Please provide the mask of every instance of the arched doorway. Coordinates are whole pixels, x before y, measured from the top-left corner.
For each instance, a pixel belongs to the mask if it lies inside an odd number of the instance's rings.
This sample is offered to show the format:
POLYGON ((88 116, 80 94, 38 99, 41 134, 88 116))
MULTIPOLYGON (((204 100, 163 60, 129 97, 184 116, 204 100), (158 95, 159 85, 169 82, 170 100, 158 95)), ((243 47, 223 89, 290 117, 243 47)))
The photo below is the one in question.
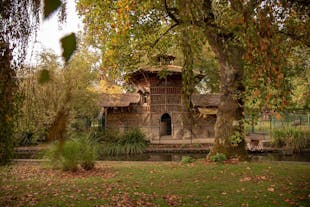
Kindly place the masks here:
POLYGON ((160 136, 170 136, 171 134, 171 118, 169 114, 168 113, 164 113, 161 117, 160 128, 160 136))

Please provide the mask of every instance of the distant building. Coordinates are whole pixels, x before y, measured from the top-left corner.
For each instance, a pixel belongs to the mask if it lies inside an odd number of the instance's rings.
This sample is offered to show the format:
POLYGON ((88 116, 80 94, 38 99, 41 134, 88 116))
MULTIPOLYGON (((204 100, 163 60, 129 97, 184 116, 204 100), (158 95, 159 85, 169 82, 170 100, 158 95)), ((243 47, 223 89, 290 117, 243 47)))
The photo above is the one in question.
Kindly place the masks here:
MULTIPOLYGON (((172 65, 167 65, 163 66, 144 68, 130 74, 128 79, 129 83, 134 85, 137 89, 137 93, 117 94, 118 95, 103 94, 99 101, 102 108, 102 117, 104 117, 104 124, 106 129, 116 129, 122 131, 132 128, 139 128, 144 131, 151 143, 171 144, 182 143, 212 143, 214 139, 214 126, 216 119, 216 113, 219 102, 219 96, 214 94, 203 95, 197 94, 192 95, 191 102, 194 110, 193 119, 190 118, 188 110, 186 109, 182 95, 182 78, 181 67, 172 65), (165 69, 168 75, 164 78, 159 78, 159 72, 165 69)), ((204 77, 197 73, 196 77, 200 78, 204 77)))

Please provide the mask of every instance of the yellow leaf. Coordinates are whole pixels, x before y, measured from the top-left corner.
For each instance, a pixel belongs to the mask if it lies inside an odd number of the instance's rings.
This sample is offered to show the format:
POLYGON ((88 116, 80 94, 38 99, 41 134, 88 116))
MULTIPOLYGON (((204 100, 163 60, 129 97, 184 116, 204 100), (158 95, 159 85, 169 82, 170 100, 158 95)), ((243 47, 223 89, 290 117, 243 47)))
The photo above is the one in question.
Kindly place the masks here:
POLYGON ((276 114, 276 118, 277 120, 281 120, 282 118, 281 114, 277 112, 276 114))

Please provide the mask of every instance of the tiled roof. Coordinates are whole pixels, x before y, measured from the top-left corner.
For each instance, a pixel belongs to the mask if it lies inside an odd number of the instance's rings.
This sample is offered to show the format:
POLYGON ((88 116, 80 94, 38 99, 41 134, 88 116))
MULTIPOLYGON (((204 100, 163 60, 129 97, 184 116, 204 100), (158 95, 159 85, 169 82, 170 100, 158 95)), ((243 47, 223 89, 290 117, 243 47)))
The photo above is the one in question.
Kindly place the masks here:
POLYGON ((128 106, 132 103, 139 103, 140 99, 140 95, 136 93, 129 93, 127 94, 101 94, 101 96, 99 102, 99 106, 104 107, 126 107, 128 106))

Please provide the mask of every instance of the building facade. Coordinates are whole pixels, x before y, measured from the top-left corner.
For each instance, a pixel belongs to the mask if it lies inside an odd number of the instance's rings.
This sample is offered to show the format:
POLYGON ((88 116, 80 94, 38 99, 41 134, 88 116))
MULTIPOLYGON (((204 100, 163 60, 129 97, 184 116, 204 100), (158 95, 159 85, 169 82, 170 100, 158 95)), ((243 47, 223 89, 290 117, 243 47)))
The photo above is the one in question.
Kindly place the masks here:
MULTIPOLYGON (((140 128, 147 136, 151 143, 169 144, 186 143, 212 143, 214 139, 214 126, 216 119, 216 112, 219 101, 219 96, 212 94, 205 95, 195 94, 191 97, 191 104, 193 107, 191 114, 185 106, 185 101, 182 95, 182 78, 181 67, 171 65, 167 65, 163 67, 141 69, 128 75, 128 82, 136 88, 137 93, 117 94, 113 95, 103 94, 100 103, 105 120, 105 128, 123 131, 132 128, 140 128), (163 69, 165 74, 164 77, 161 78, 163 69)), ((203 77, 199 74, 195 74, 198 79, 203 77)))

